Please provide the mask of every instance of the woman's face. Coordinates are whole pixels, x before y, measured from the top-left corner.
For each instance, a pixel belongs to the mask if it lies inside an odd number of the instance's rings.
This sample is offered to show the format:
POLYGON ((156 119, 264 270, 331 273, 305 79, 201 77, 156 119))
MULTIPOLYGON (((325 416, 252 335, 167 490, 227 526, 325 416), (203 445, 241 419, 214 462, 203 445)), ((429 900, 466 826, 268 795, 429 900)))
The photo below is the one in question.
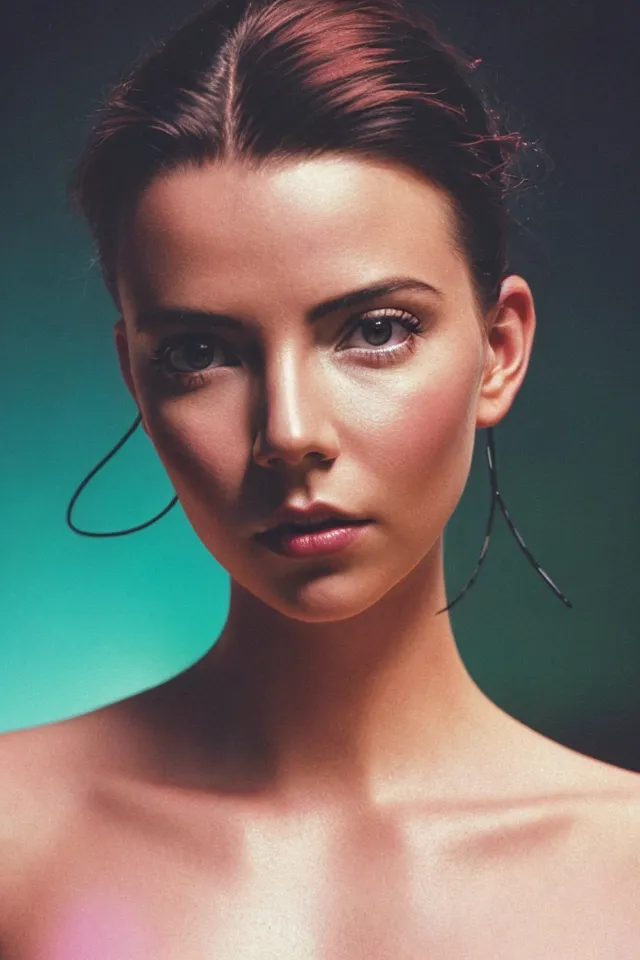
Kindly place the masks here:
MULTIPOLYGON (((123 312, 114 332, 122 371, 183 508, 199 538, 232 578, 264 603, 295 619, 320 622, 351 617, 372 605, 420 565, 433 565, 443 529, 462 494, 470 467, 476 428, 497 422, 507 410, 524 375, 533 329, 532 308, 519 366, 500 379, 500 355, 485 340, 467 264, 453 245, 453 216, 443 191, 399 166, 330 155, 255 171, 234 162, 172 172, 154 180, 142 193, 122 233, 117 277, 123 312), (348 549, 318 559, 277 556, 254 538, 283 504, 303 506, 317 499, 373 521, 348 549), (324 312, 312 321, 312 310, 326 301, 400 277, 418 281, 423 287, 400 289, 358 305, 324 312), (160 365, 152 363, 153 354, 169 342, 173 346, 160 365), (233 322, 200 315, 229 316, 233 322)), ((521 296, 531 298, 524 281, 512 276, 521 296)))

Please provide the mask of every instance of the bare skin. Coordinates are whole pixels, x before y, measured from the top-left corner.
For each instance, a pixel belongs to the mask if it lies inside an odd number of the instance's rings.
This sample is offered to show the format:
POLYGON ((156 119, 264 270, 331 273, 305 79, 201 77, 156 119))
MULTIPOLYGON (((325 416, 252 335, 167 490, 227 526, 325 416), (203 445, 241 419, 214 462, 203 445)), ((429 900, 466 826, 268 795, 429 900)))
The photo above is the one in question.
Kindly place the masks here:
MULTIPOLYGON (((233 164, 176 172, 153 182, 140 198, 123 235, 119 280, 122 314, 114 333, 122 374, 195 532, 231 576, 231 606, 221 638, 201 661, 167 684, 82 717, 0 737, 0 939, 2 960, 280 959, 309 960, 508 958, 636 958, 639 940, 640 777, 556 745, 504 713, 480 691, 461 663, 446 606, 441 536, 466 484, 476 431, 505 417, 525 376, 536 326, 533 299, 525 280, 510 275, 489 318, 479 315, 466 262, 454 243, 450 208, 442 191, 403 169, 338 156, 256 171, 233 164), (318 561, 278 557, 252 539, 279 505, 320 499, 374 521, 351 548, 318 561), (166 336, 189 332, 223 340, 198 385, 178 386, 150 366, 149 357, 166 336), (437 292, 397 291, 361 308, 339 311, 309 326, 304 314, 320 302, 400 274, 419 279, 437 292), (176 306, 233 315, 241 325, 136 330, 141 311, 176 306), (407 330, 391 317, 387 342, 347 320, 380 309, 407 311, 424 323, 410 351, 407 330), (394 354, 394 363, 376 364, 373 352, 394 354)), ((189 352, 171 356, 189 370, 189 352)))

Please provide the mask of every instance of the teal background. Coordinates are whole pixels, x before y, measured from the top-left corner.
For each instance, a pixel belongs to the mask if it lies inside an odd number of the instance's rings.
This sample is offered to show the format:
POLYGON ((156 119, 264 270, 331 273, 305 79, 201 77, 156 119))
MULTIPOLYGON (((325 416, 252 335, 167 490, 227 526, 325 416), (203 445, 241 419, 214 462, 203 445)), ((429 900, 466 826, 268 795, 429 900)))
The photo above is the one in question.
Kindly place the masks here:
MULTIPOLYGON (((455 632, 468 669, 491 698, 530 726, 586 753, 640 770, 638 694, 640 651, 636 613, 640 455, 638 363, 640 338, 636 307, 638 194, 634 150, 631 18, 611 4, 512 5, 508 13, 489 2, 480 10, 462 1, 430 6, 449 39, 486 61, 484 70, 498 98, 510 105, 510 124, 543 144, 556 165, 543 187, 530 193, 520 212, 523 228, 515 238, 513 268, 529 279, 536 297, 538 329, 528 377, 511 411, 495 431, 501 491, 516 525, 539 562, 575 604, 566 609, 530 566, 498 513, 489 553, 477 583, 451 614, 455 632)), ((2 475, 2 626, 0 638, 0 732, 80 714, 164 681, 200 657, 218 637, 227 613, 228 577, 196 538, 179 505, 159 523, 135 535, 101 540, 79 537, 66 526, 65 509, 77 485, 130 427, 137 413, 119 373, 112 334, 117 312, 103 288, 87 228, 66 208, 65 185, 102 95, 151 39, 159 39, 200 5, 193 3, 69 3, 63 12, 44 11, 30 0, 10 3, 3 55, 2 239, 2 475)), ((167 505, 174 492, 150 442, 140 428, 83 492, 73 514, 78 526, 95 530, 120 529, 146 521, 167 505)), ((450 600, 467 581, 480 551, 490 501, 483 432, 479 432, 469 485, 446 533, 446 560, 450 600)))

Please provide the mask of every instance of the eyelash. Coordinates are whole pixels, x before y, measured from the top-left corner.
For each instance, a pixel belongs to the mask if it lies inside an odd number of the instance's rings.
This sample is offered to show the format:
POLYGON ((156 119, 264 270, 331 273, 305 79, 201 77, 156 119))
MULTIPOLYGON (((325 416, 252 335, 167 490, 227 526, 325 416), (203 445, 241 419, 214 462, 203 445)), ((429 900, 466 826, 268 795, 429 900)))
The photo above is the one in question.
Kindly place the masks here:
MULTIPOLYGON (((376 367, 381 367, 398 361, 408 353, 416 350, 416 337, 424 332, 424 326, 418 318, 408 312, 400 310, 381 310, 373 313, 364 314, 351 319, 357 321, 350 327, 346 339, 360 327, 378 320, 390 319, 396 321, 409 331, 410 336, 401 344, 386 350, 356 348, 357 353, 362 357, 373 362, 376 367)), ((205 383, 209 377, 209 372, 167 371, 165 365, 170 352, 197 338, 200 342, 208 339, 211 335, 193 333, 170 338, 164 341, 151 357, 150 364, 157 370, 161 377, 190 386, 197 386, 205 383)), ((219 344, 224 342, 212 335, 211 339, 219 344)))

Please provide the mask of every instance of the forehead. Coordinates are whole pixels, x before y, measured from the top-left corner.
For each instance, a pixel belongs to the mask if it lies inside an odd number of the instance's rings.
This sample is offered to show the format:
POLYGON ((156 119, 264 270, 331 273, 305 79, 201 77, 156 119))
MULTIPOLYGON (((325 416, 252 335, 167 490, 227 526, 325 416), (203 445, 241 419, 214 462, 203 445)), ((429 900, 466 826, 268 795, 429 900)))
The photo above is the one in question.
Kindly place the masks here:
POLYGON ((141 194, 122 228, 118 274, 123 303, 132 298, 136 303, 203 300, 232 296, 236 304, 242 294, 258 293, 266 299, 272 293, 312 298, 327 294, 327 285, 341 293, 356 281, 377 280, 382 274, 411 272, 441 289, 459 280, 466 268, 455 244, 455 219, 447 194, 437 186, 402 166, 327 154, 320 158, 252 168, 237 162, 219 162, 176 170, 155 178, 141 194))

